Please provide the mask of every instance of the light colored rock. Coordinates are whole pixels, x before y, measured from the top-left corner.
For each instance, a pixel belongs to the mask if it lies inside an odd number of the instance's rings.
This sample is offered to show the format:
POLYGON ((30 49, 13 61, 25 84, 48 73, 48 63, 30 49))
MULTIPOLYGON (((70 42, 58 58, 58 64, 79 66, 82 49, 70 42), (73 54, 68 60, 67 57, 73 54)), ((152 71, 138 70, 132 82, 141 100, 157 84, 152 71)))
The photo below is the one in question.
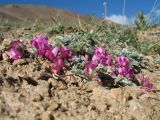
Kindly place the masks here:
POLYGON ((19 60, 15 60, 13 63, 13 65, 20 65, 27 64, 29 62, 25 59, 17 59, 19 60))
POLYGON ((11 40, 9 39, 4 39, 2 45, 3 46, 5 47, 9 47, 11 43, 11 40))
POLYGON ((8 54, 6 53, 2 53, 2 57, 4 61, 8 61, 10 58, 8 54))
POLYGON ((44 98, 49 96, 49 83, 43 80, 38 80, 38 84, 35 89, 35 93, 36 92, 40 95, 44 97, 44 98))
POLYGON ((43 112, 42 116, 42 120, 54 120, 54 118, 50 112, 43 112))
POLYGON ((30 100, 31 98, 31 101, 37 102, 42 100, 43 99, 41 95, 37 93, 34 93, 32 94, 30 100))
POLYGON ((58 109, 59 105, 56 101, 52 99, 53 100, 50 100, 48 109, 46 110, 51 111, 56 111, 54 110, 58 109))

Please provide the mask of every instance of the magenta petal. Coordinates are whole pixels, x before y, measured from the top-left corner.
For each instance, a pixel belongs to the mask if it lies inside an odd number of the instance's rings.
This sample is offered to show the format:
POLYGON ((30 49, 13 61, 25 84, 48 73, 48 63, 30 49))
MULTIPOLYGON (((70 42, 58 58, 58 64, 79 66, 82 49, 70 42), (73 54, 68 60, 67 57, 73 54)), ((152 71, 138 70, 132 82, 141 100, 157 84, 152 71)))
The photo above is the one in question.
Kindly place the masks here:
POLYGON ((39 50, 45 50, 50 49, 50 45, 48 43, 48 37, 44 35, 41 35, 31 41, 31 43, 32 47, 33 47, 39 50))
POLYGON ((95 70, 97 66, 91 61, 87 61, 86 63, 85 70, 85 76, 88 77, 90 73, 88 72, 93 71, 95 70))
POLYGON ((108 65, 106 63, 107 59, 108 58, 100 58, 100 63, 105 66, 108 65))
POLYGON ((71 59, 73 56, 72 52, 70 50, 67 46, 63 46, 65 47, 62 47, 61 52, 63 58, 67 59, 71 59))
POLYGON ((52 64, 52 68, 55 73, 60 74, 62 71, 63 66, 64 68, 64 61, 60 58, 56 58, 55 60, 54 58, 54 63, 52 64))
POLYGON ((45 53, 45 57, 49 59, 49 60, 53 62, 55 58, 51 50, 47 50, 45 53))
POLYGON ((63 52, 67 51, 67 52, 71 50, 66 46, 63 46, 62 48, 63 52))
POLYGON ((62 68, 56 64, 52 64, 52 69, 55 73, 60 74, 62 72, 62 68))
POLYGON ((45 55, 46 51, 47 50, 37 50, 37 55, 45 55))
POLYGON ((57 63, 60 67, 64 67, 64 62, 61 58, 57 58, 56 63, 57 61, 57 63))
POLYGON ((140 78, 142 86, 146 89, 147 92, 151 92, 153 87, 153 84, 149 82, 149 78, 146 78, 142 72, 142 74, 140 78))
POLYGON ((131 67, 129 70, 128 68, 128 73, 130 78, 133 80, 135 80, 135 76, 134 71, 131 67))
POLYGON ((14 46, 14 48, 21 47, 23 46, 22 42, 20 40, 16 40, 12 42, 11 45, 12 49, 14 46))
POLYGON ((40 35, 34 39, 35 41, 39 43, 48 44, 48 37, 45 35, 40 35))
POLYGON ((10 59, 15 60, 20 59, 22 56, 21 52, 19 51, 15 48, 11 48, 10 51, 10 59))
POLYGON ((109 66, 113 65, 112 64, 113 59, 112 58, 109 54, 107 57, 106 65, 107 64, 109 66))
POLYGON ((53 48, 52 52, 55 57, 59 54, 57 53, 60 52, 60 48, 61 47, 57 46, 53 48))
POLYGON ((98 65, 100 63, 100 59, 97 55, 93 55, 92 60, 92 62, 96 65, 98 65))
POLYGON ((105 66, 110 66, 112 63, 112 58, 107 51, 104 51, 106 50, 102 47, 97 47, 94 54, 92 58, 92 62, 97 65, 100 64, 104 65, 105 66))
POLYGON ((129 61, 127 57, 123 56, 120 56, 116 59, 118 59, 118 62, 119 66, 123 67, 127 67, 129 65, 129 61))
POLYGON ((118 73, 124 77, 127 77, 128 73, 128 70, 124 67, 120 68, 118 68, 118 73))
POLYGON ((145 88, 147 92, 151 92, 153 87, 153 84, 148 82, 145 86, 145 88))
POLYGON ((119 74, 120 75, 124 77, 128 77, 132 79, 133 80, 135 80, 135 75, 133 69, 124 67, 121 67, 117 69, 119 74))
POLYGON ((37 49, 39 48, 37 41, 33 40, 30 41, 32 42, 30 42, 32 47, 33 47, 37 49))
POLYGON ((95 55, 99 56, 101 54, 105 54, 105 49, 102 47, 97 47, 95 51, 95 55))

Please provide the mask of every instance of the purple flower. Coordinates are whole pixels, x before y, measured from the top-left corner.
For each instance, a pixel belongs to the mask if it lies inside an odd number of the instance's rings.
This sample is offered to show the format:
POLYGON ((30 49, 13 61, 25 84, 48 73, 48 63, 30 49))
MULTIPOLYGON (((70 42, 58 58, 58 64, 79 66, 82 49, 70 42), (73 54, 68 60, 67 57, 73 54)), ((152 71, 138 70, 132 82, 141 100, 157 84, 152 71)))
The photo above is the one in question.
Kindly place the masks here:
POLYGON ((96 65, 101 64, 105 66, 110 66, 112 63, 112 58, 109 54, 108 51, 107 53, 103 47, 97 47, 94 54, 92 58, 92 62, 96 65))
POLYGON ((145 74, 143 72, 140 78, 141 82, 141 85, 145 88, 147 92, 151 92, 153 87, 153 85, 149 80, 149 78, 147 78, 143 75, 145 74))
POLYGON ((46 57, 52 61, 53 63, 52 64, 52 68, 55 73, 60 74, 62 71, 64 66, 64 62, 63 59, 68 59, 72 58, 73 55, 72 54, 69 48, 65 46, 64 47, 58 46, 54 47, 51 51, 47 51, 46 56, 46 57))
POLYGON ((100 62, 100 57, 98 57, 98 56, 94 54, 92 58, 92 62, 96 65, 98 65, 100 62))
POLYGON ((97 56, 105 56, 105 49, 102 47, 97 47, 94 54, 97 56))
POLYGON ((61 48, 61 54, 63 58, 67 59, 71 59, 73 56, 72 52, 70 50, 67 46, 65 46, 61 48))
POLYGON ((149 82, 148 82, 145 84, 145 88, 147 92, 151 92, 153 87, 153 84, 149 82))
POLYGON ((52 49, 52 54, 56 57, 57 57, 59 52, 61 51, 61 47, 59 46, 57 46, 52 49))
POLYGON ((22 58, 22 52, 23 48, 22 50, 23 46, 23 43, 19 40, 14 40, 16 41, 12 41, 11 45, 10 54, 10 59, 12 60, 16 60, 22 58))
POLYGON ((10 51, 10 59, 15 60, 20 59, 22 57, 22 53, 18 50, 15 48, 11 48, 10 51))
POLYGON ((48 37, 44 35, 41 35, 35 38, 36 39, 31 40, 31 44, 32 46, 33 47, 37 49, 37 54, 40 55, 45 55, 45 52, 48 50, 52 49, 52 46, 48 44, 48 37))
POLYGON ((122 75, 120 76, 131 78, 133 80, 135 80, 135 77, 134 70, 130 67, 128 58, 124 56, 121 56, 117 57, 117 59, 119 67, 117 70, 119 75, 122 75))
POLYGON ((23 47, 23 43, 19 40, 16 40, 11 42, 11 46, 12 48, 16 48, 23 47))
POLYGON ((51 66, 52 66, 52 69, 55 73, 60 74, 62 73, 62 70, 64 66, 64 62, 59 56, 58 58, 54 59, 54 61, 51 66))
POLYGON ((107 56, 106 65, 111 66, 112 64, 112 60, 113 62, 112 56, 108 54, 107 56))
POLYGON ((45 49, 48 45, 48 37, 44 35, 39 35, 39 36, 32 40, 31 41, 32 48, 33 47, 37 49, 45 49))
POLYGON ((128 77, 132 79, 133 81, 135 79, 135 75, 133 69, 131 68, 121 67, 117 69, 119 74, 120 75, 124 77, 128 77))
POLYGON ((128 71, 129 77, 133 80, 137 79, 136 78, 134 72, 135 71, 131 68, 129 68, 128 71))
POLYGON ((120 68, 118 68, 118 73, 124 77, 127 77, 128 75, 128 69, 124 67, 120 68))
POLYGON ((129 61, 127 57, 123 56, 120 56, 117 58, 119 66, 122 67, 128 67, 129 63, 129 61))
POLYGON ((85 76, 88 77, 90 77, 88 76, 94 73, 92 72, 96 69, 97 65, 96 65, 91 61, 87 61, 85 67, 85 76))
POLYGON ((53 55, 52 50, 46 50, 44 54, 46 55, 44 56, 52 62, 55 60, 55 56, 53 55))

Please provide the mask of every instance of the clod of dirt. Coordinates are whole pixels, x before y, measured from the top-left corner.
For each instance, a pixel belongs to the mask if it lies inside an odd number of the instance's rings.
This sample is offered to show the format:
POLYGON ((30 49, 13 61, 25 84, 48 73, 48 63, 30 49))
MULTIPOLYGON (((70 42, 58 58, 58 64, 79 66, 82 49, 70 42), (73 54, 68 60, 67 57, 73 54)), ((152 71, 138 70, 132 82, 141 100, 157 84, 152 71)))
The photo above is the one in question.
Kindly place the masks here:
POLYGON ((42 120, 55 120, 52 114, 48 112, 44 112, 43 114, 42 112, 42 120))
POLYGON ((4 61, 8 61, 10 58, 8 54, 6 53, 2 53, 2 57, 4 61))
POLYGON ((4 39, 2 43, 2 49, 7 48, 9 47, 12 41, 9 39, 4 39))

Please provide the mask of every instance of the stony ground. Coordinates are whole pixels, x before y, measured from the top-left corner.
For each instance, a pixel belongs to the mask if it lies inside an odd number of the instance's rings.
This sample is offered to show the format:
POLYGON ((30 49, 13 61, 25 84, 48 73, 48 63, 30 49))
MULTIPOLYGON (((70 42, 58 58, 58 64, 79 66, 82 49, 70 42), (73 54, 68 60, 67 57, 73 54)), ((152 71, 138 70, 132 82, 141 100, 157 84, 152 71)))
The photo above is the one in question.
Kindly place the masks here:
MULTIPOLYGON (((8 58, 8 53, 4 51, 3 55, 3 59, 0 60, 0 120, 160 120, 160 65, 155 65, 149 56, 148 58, 151 67, 150 70, 144 70, 147 76, 149 76, 154 85, 154 89, 153 92, 148 93, 140 87, 130 87, 128 86, 120 88, 115 88, 109 89, 101 86, 95 81, 90 81, 85 83, 81 81, 78 77, 70 76, 70 72, 66 73, 66 76, 61 76, 65 79, 54 79, 51 74, 50 67, 47 61, 43 61, 40 63, 38 63, 34 60, 29 58, 27 59, 22 59, 12 62, 8 58)), ((0 44, 1 48, 5 48, 8 44, 7 40, 3 39, 0 44)))

